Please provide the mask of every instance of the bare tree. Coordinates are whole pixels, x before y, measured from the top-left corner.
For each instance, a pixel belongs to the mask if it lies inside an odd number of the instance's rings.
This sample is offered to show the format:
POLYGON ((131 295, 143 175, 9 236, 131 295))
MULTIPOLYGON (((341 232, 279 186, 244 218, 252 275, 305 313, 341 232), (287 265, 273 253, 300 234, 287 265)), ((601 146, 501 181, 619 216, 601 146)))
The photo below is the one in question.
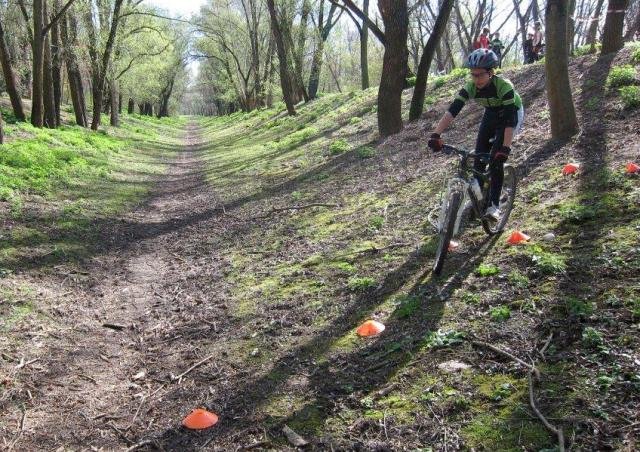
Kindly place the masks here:
POLYGON ((444 32, 455 0, 443 0, 439 13, 432 32, 423 51, 417 71, 415 87, 410 109, 409 119, 412 120, 418 119, 421 115, 423 110, 428 75, 435 51, 444 32))
POLYGON ((546 32, 546 43, 545 66, 547 96, 549 105, 552 134, 553 138, 564 139, 569 137, 578 132, 578 124, 572 97, 568 71, 568 44, 567 40, 568 0, 548 0, 545 12, 546 32))
POLYGON ((2 68, 4 78, 7 92, 10 98, 14 115, 18 121, 25 121, 26 119, 23 108, 20 94, 18 93, 15 76, 10 57, 9 50, 6 42, 4 29, 0 21, 0 64, 2 68))
POLYGON ((604 2, 604 0, 598 0, 594 13, 589 26, 586 39, 586 43, 592 46, 591 48, 592 52, 595 51, 595 47, 599 22, 604 2))
POLYGON ((287 54, 281 28, 278 19, 276 8, 273 0, 267 0, 267 5, 269 10, 271 21, 271 29, 275 42, 279 61, 280 75, 280 81, 284 99, 289 115, 296 115, 293 99, 293 89, 288 66, 287 54))

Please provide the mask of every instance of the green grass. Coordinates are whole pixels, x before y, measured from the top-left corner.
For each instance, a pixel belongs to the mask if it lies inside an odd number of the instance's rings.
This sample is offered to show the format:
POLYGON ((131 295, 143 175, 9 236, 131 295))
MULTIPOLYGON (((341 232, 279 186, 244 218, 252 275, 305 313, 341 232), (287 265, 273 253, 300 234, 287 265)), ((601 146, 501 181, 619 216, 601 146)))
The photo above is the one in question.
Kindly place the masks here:
POLYGON ((629 109, 640 107, 640 86, 624 86, 619 88, 619 94, 623 104, 624 108, 629 109))
POLYGON ((179 125, 184 124, 185 118, 158 119, 147 117, 125 116, 119 129, 108 127, 97 132, 76 126, 63 126, 57 129, 37 129, 26 123, 17 123, 7 126, 6 143, 0 146, 0 200, 8 204, 6 216, 20 223, 28 222, 28 227, 15 229, 29 231, 26 235, 3 235, 0 239, 0 255, 10 265, 17 264, 22 257, 29 256, 52 260, 71 258, 83 254, 91 245, 95 231, 91 226, 93 220, 113 216, 137 202, 148 192, 151 177, 165 170, 157 164, 159 156, 169 152, 149 144, 161 135, 166 143, 175 143, 171 137, 177 133, 179 125))
POLYGON ((634 66, 628 65, 621 65, 612 67, 607 78, 606 83, 609 88, 615 88, 624 86, 631 85, 635 82, 637 72, 634 66))

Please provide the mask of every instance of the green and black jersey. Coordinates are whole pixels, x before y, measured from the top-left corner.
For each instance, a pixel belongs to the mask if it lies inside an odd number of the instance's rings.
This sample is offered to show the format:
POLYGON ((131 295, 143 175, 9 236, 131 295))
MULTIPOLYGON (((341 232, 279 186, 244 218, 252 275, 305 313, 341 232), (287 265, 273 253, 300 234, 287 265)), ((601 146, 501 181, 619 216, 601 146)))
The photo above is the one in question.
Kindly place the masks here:
POLYGON ((509 80, 501 78, 497 76, 493 76, 487 86, 481 89, 477 89, 473 81, 468 81, 458 94, 448 110, 453 117, 457 116, 467 101, 472 99, 485 108, 497 112, 502 111, 500 116, 504 119, 504 127, 515 127, 517 123, 517 112, 523 105, 520 97, 509 80))

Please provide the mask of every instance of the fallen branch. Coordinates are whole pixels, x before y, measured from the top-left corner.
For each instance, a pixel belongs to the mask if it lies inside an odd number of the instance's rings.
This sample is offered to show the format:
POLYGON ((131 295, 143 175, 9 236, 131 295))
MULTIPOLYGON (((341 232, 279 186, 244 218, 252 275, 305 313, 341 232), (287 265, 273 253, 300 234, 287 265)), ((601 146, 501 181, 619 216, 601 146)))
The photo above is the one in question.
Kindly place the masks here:
POLYGON ((212 354, 203 359, 191 366, 191 367, 181 374, 177 376, 172 376, 171 379, 173 381, 178 381, 178 383, 181 383, 181 379, 196 368, 201 365, 213 358, 216 354, 212 354))
POLYGON ((558 439, 558 446, 560 452, 565 452, 564 440, 564 436, 562 428, 551 425, 541 412, 540 412, 535 403, 534 396, 534 385, 532 377, 534 373, 533 370, 528 373, 529 395, 529 402, 532 409, 536 415, 539 419, 549 431, 556 435, 558 439))
POLYGON ((526 367, 535 374, 536 378, 540 379, 540 373, 538 369, 532 364, 530 364, 524 361, 510 353, 491 344, 485 342, 473 340, 472 343, 474 345, 487 348, 499 354, 501 354, 526 367))
POLYGON ((263 215, 259 216, 253 217, 253 219, 259 219, 266 218, 278 212, 290 210, 300 210, 309 208, 314 207, 320 207, 337 208, 341 206, 337 204, 313 203, 305 205, 297 206, 290 206, 279 208, 273 208, 267 213, 263 215))
POLYGON ((381 248, 373 247, 357 252, 360 253, 378 253, 385 250, 390 249, 410 246, 414 244, 407 242, 400 242, 398 243, 394 243, 381 248))

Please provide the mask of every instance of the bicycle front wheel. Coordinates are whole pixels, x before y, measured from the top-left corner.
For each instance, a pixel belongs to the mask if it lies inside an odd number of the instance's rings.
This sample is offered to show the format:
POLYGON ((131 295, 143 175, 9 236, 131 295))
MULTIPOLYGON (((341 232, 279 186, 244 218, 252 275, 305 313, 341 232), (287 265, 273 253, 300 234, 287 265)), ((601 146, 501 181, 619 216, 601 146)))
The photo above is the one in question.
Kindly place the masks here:
POLYGON ((499 208, 501 212, 500 220, 496 222, 491 221, 486 218, 482 218, 482 224, 486 233, 490 235, 494 235, 502 232, 508 220, 514 204, 516 193, 517 181, 517 177, 515 168, 511 166, 504 166, 504 179, 499 202, 499 208))
POLYGON ((462 193, 458 191, 450 193, 449 198, 444 201, 448 204, 445 209, 444 218, 441 224, 442 226, 439 232, 439 241, 433 269, 434 274, 439 275, 443 269, 444 263, 454 231, 457 216, 462 200, 462 193))

